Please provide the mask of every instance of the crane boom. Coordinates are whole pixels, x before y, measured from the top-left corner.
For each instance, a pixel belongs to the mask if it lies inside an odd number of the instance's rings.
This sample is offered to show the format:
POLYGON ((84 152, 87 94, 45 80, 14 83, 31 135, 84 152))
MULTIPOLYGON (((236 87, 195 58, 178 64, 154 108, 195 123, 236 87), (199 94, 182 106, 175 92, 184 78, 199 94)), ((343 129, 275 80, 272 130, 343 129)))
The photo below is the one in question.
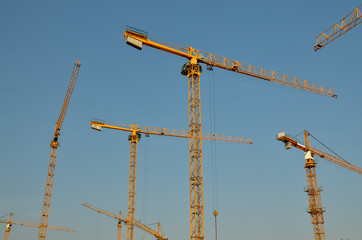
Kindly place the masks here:
POLYGON ((115 215, 99 208, 91 205, 91 204, 86 203, 82 203, 82 206, 84 206, 93 210, 99 213, 101 213, 108 216, 121 221, 125 223, 127 223, 127 222, 118 216, 115 215))
POLYGON ((52 189, 53 185, 55 168, 56 162, 58 143, 58 139, 60 134, 60 130, 66 113, 67 109, 72 93, 78 74, 81 64, 78 58, 75 64, 70 81, 66 95, 61 112, 60 116, 56 124, 55 129, 54 135, 50 145, 51 147, 51 152, 48 170, 47 181, 45 192, 42 212, 41 219, 40 228, 38 240, 43 240, 46 238, 46 234, 48 221, 49 211, 52 193, 52 189))
MULTIPOLYGON (((174 137, 189 138, 189 133, 183 130, 179 130, 163 128, 152 127, 142 126, 132 124, 126 125, 127 124, 121 125, 122 124, 112 125, 106 124, 100 121, 91 121, 91 126, 92 128, 100 131, 102 127, 106 128, 125 131, 132 132, 137 131, 135 132, 146 134, 169 136, 174 137)), ((226 142, 243 143, 254 144, 250 138, 245 139, 241 137, 234 137, 208 133, 202 135, 202 139, 205 140, 217 141, 226 142)))
POLYGON ((362 13, 361 15, 362 8, 362 4, 360 4, 360 5, 347 15, 338 22, 317 36, 316 35, 317 40, 315 44, 314 49, 316 51, 328 44, 339 37, 347 32, 362 22, 362 13))
POLYGON ((148 34, 133 28, 127 27, 127 28, 123 36, 127 39, 127 43, 141 50, 143 44, 154 48, 180 56, 189 59, 189 60, 194 59, 209 66, 216 67, 250 76, 272 82, 295 88, 331 97, 337 98, 337 95, 334 90, 312 83, 307 82, 306 80, 300 79, 283 74, 261 68, 216 55, 195 49, 190 46, 185 46, 166 43, 159 43, 148 39, 148 34))
POLYGON ((66 95, 62 108, 59 118, 56 124, 54 136, 53 140, 56 141, 60 134, 60 130, 66 113, 69 103, 74 87, 79 71, 79 69, 81 65, 80 60, 78 59, 75 64, 73 72, 71 78, 66 95))
MULTIPOLYGON (((18 225, 32 227, 40 228, 41 225, 36 223, 23 222, 19 221, 13 221, 12 219, 13 213, 10 213, 9 216, 8 221, 0 221, 0 223, 8 224, 7 225, 5 233, 5 238, 3 239, 7 240, 9 239, 9 235, 12 227, 12 225, 18 225)), ((47 226, 47 229, 57 230, 61 231, 76 232, 76 230, 69 228, 60 227, 56 226, 47 226)))
MULTIPOLYGON (((82 205, 91 209, 99 213, 101 213, 108 216, 118 220, 122 222, 127 224, 128 222, 128 221, 123 219, 120 217, 106 211, 91 205, 87 203, 82 203, 82 205)), ((143 230, 161 240, 165 240, 169 239, 167 237, 163 237, 157 232, 147 226, 144 225, 138 221, 135 220, 135 226, 136 226, 142 230, 143 230)))
MULTIPOLYGON (((40 228, 40 224, 34 223, 25 222, 15 221, 10 221, 12 222, 6 221, 0 221, 0 223, 9 224, 25 226, 31 227, 35 227, 40 228)), ((72 232, 76 232, 76 230, 69 228, 60 227, 56 226, 47 226, 48 229, 64 231, 72 232)))
POLYGON ((301 144, 296 140, 288 136, 281 134, 281 135, 277 137, 277 140, 287 143, 289 142, 292 146, 297 148, 305 152, 311 151, 314 154, 318 156, 331 162, 353 171, 357 173, 362 174, 362 168, 356 166, 346 161, 329 154, 322 151, 313 147, 307 147, 301 144))

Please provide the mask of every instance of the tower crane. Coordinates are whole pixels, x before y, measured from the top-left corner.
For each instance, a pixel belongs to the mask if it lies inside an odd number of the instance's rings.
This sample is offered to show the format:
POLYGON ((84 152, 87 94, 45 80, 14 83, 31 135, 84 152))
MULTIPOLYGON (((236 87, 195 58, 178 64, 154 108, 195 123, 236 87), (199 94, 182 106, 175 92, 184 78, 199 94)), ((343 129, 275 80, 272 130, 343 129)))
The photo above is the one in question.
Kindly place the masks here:
MULTIPOLYGON (((99 213, 101 213, 108 216, 118 220, 118 227, 117 240, 121 240, 121 233, 122 223, 126 224, 128 223, 127 220, 122 219, 121 213, 120 211, 120 216, 117 216, 113 214, 101 209, 91 205, 87 203, 83 203, 82 205, 91 209, 99 213)), ((167 237, 163 237, 161 233, 161 226, 159 222, 158 225, 158 230, 157 232, 147 226, 136 220, 134 222, 136 227, 137 227, 156 237, 156 239, 161 240, 165 240, 169 239, 167 237)))
POLYGON ((346 161, 326 153, 322 151, 311 146, 309 139, 309 134, 306 129, 304 132, 304 145, 301 144, 296 140, 286 135, 285 132, 278 133, 278 137, 276 139, 285 143, 285 148, 289 150, 292 146, 301 150, 305 152, 305 166, 308 186, 305 190, 308 194, 309 207, 308 212, 311 216, 311 222, 313 225, 315 240, 325 240, 324 221, 323 213, 325 210, 322 206, 320 192, 322 189, 318 186, 316 172, 316 166, 317 162, 314 160, 314 156, 319 156, 317 157, 323 158, 331 162, 353 171, 357 173, 362 174, 362 168, 356 166, 346 161))
MULTIPOLYGON (((0 223, 4 223, 7 224, 5 232, 5 238, 3 239, 7 240, 9 239, 9 235, 12 227, 12 225, 20 225, 24 226, 35 227, 40 228, 40 224, 25 222, 16 221, 12 220, 13 213, 10 213, 9 216, 8 221, 0 221, 0 223)), ((69 228, 60 227, 54 226, 47 226, 47 229, 57 230, 61 231, 76 232, 76 230, 69 228)))
POLYGON ((60 115, 55 127, 55 130, 53 138, 50 144, 51 150, 49 165, 48 169, 47 180, 44 198, 40 227, 39 235, 38 239, 43 240, 46 238, 46 234, 48 221, 49 211, 51 200, 55 169, 57 155, 58 141, 59 136, 62 125, 73 90, 78 74, 81 64, 78 58, 75 64, 71 77, 71 78, 66 95, 60 115))
MULTIPOLYGON (((110 125, 100 121, 91 121, 91 127, 96 130, 100 131, 104 128, 131 132, 128 138, 130 142, 130 162, 129 179, 128 202, 127 223, 127 231, 126 240, 134 240, 135 211, 136 183, 137 157, 137 143, 141 138, 141 134, 145 134, 147 136, 151 134, 154 135, 170 136, 173 137, 190 138, 190 134, 186 131, 170 129, 162 128, 144 127, 137 125, 110 125)), ((238 137, 233 137, 214 134, 205 134, 200 137, 204 140, 221 141, 226 142, 247 143, 251 144, 253 143, 251 139, 246 139, 238 137)))
POLYGON ((233 60, 195 49, 190 46, 185 46, 167 43, 163 43, 150 40, 147 32, 126 26, 126 30, 123 35, 126 39, 126 43, 140 50, 146 45, 178 56, 183 57, 189 60, 181 69, 181 74, 187 76, 188 80, 188 97, 189 119, 189 132, 190 136, 189 140, 190 176, 190 236, 191 240, 204 240, 204 211, 203 188, 202 153, 201 107, 200 90, 200 77, 202 70, 199 63, 206 64, 209 69, 215 67, 243 74, 268 81, 299 89, 331 97, 337 98, 335 91, 316 84, 310 83, 304 80, 246 64, 233 60))
POLYGON ((361 15, 362 8, 362 4, 360 4, 360 5, 347 15, 338 22, 317 36, 316 35, 317 40, 314 47, 314 51, 316 51, 320 49, 331 42, 347 32, 362 22, 362 13, 361 15))

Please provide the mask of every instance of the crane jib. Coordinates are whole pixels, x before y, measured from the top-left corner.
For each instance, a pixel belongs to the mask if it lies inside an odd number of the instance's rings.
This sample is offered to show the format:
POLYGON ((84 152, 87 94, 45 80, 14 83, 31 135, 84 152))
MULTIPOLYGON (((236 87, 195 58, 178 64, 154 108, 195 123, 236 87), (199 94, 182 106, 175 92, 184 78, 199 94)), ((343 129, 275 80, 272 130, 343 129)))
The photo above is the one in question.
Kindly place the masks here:
MULTIPOLYGON (((149 39, 147 32, 129 27, 127 27, 123 35, 126 39, 127 44, 134 47, 139 50, 145 45, 176 55, 189 59, 193 63, 197 62, 206 64, 207 66, 216 67, 246 75, 290 87, 330 97, 337 98, 338 96, 333 88, 327 88, 320 85, 308 82, 306 80, 300 79, 283 74, 282 74, 262 68, 239 62, 234 60, 219 56, 195 49, 190 46, 186 46, 168 43, 156 42, 149 39)), ((187 72, 183 71, 183 75, 187 72)))

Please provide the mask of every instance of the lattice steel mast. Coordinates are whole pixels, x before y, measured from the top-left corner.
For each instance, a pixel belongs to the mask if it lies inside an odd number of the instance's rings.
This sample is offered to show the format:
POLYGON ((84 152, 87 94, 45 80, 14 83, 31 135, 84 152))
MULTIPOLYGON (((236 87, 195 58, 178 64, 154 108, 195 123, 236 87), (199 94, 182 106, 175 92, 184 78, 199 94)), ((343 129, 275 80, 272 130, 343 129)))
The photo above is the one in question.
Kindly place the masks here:
POLYGON ((58 141, 59 136, 62 125, 73 90, 79 71, 81 64, 78 58, 75 64, 71 78, 66 95, 61 112, 60 116, 56 124, 55 128, 55 132, 52 140, 50 145, 51 147, 51 151, 49 164, 48 171, 47 180, 44 198, 42 213, 40 227, 39 235, 38 239, 40 240, 46 238, 46 234, 48 221, 49 211, 51 200, 55 169, 57 155, 58 141))

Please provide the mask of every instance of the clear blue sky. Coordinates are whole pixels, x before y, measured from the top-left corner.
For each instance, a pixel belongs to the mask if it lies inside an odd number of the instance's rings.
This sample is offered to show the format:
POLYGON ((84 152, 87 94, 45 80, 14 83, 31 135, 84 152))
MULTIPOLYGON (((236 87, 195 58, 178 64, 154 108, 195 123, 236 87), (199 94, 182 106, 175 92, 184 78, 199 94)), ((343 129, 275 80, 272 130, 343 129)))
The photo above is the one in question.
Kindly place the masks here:
MULTIPOLYGON (((5 220, 9 211, 17 214, 14 220, 40 222, 50 151, 50 143, 65 95, 75 61, 79 58, 82 64, 61 132, 49 220, 49 225, 77 228, 77 233, 48 231, 47 240, 69 239, 86 240, 116 239, 116 221, 81 206, 83 201, 115 213, 120 210, 126 215, 127 203, 129 156, 129 144, 126 133, 109 130, 98 132, 91 129, 89 123, 92 118, 104 119, 108 123, 134 124, 187 130, 188 122, 187 95, 187 79, 180 74, 180 68, 187 60, 146 46, 141 52, 127 45, 122 35, 127 24, 148 31, 150 39, 192 46, 197 49, 310 81, 336 90, 339 98, 335 99, 310 93, 219 69, 211 73, 204 71, 201 81, 203 132, 210 132, 210 81, 214 81, 216 133, 252 138, 255 145, 222 143, 216 143, 218 200, 213 202, 212 189, 211 144, 204 141, 205 239, 214 239, 213 211, 215 204, 220 214, 218 220, 219 239, 278 240, 296 240, 313 239, 313 230, 307 212, 307 196, 303 189, 306 184, 303 153, 297 149, 285 150, 283 144, 274 139, 281 130, 295 135, 306 129, 353 164, 361 167, 360 140, 362 135, 361 88, 362 25, 357 27, 319 51, 313 52, 315 36, 335 23, 359 5, 361 1, 187 1, 0 1, 0 115, 0 219, 5 220)), ((153 136, 139 142, 136 218, 147 224, 161 221, 164 233, 172 240, 189 239, 189 165, 187 140, 153 136)), ((318 181, 323 188, 322 202, 327 211, 325 215, 326 239, 362 239, 362 176, 321 159, 317 167, 318 181)), ((37 239, 38 230, 14 225, 10 239, 37 239)), ((154 239, 137 230, 136 239, 154 239)), ((313 146, 326 151, 322 146, 312 141, 313 146)), ((1 225, 0 237, 5 231, 5 225, 1 225)))

